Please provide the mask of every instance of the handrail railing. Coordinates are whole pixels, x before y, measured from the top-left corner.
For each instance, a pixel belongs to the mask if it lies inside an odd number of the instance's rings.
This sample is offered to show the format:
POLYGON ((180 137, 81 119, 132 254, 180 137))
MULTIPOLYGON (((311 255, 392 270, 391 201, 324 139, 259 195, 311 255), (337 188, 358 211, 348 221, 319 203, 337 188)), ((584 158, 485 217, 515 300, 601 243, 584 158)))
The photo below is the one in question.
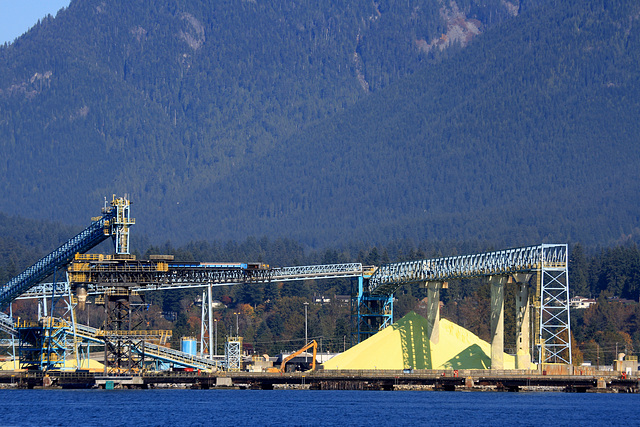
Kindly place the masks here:
POLYGON ((538 246, 534 246, 470 255, 438 258, 387 264, 378 268, 369 280, 369 292, 373 295, 390 295, 399 287, 405 284, 430 281, 438 281, 482 276, 507 274, 534 270, 543 266, 550 268, 565 268, 567 261, 567 244, 544 244, 538 246))
POLYGON ((40 259, 34 264, 13 278, 0 288, 0 310, 7 306, 8 304, 30 288, 48 276, 54 273, 56 269, 61 268, 67 264, 72 260, 76 253, 87 251, 108 238, 109 234, 105 229, 115 214, 114 209, 106 213, 96 221, 92 222, 91 225, 49 254, 40 259))

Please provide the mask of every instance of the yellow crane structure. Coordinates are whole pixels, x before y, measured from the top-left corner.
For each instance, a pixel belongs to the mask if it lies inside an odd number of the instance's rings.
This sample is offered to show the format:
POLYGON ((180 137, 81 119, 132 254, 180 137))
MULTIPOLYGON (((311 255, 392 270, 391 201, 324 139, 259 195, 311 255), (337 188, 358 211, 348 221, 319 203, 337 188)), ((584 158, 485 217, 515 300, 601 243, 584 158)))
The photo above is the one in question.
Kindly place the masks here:
POLYGON ((272 368, 268 369, 268 372, 285 373, 286 364, 291 360, 310 348, 313 348, 312 366, 311 370, 314 371, 316 368, 317 344, 316 340, 312 340, 312 341, 308 343, 300 349, 283 359, 279 368, 272 368))

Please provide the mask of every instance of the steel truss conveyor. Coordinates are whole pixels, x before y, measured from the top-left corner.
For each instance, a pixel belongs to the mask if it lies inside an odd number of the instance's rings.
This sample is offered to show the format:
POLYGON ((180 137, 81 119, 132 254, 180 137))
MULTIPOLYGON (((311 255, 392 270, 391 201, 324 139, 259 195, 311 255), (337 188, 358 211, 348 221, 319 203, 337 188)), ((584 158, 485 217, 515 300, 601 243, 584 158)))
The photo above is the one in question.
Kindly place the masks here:
POLYGON ((47 277, 70 262, 77 253, 84 253, 113 235, 115 241, 117 252, 128 251, 128 226, 134 223, 129 218, 129 201, 125 199, 118 199, 114 197, 110 207, 105 206, 101 217, 95 218, 88 227, 55 250, 41 259, 5 284, 0 289, 0 310, 4 309, 12 301, 47 277))
MULTIPOLYGON (((142 348, 134 348, 135 351, 144 351, 145 356, 150 358, 168 363, 172 363, 186 367, 197 369, 213 370, 217 368, 220 362, 204 357, 193 355, 158 344, 145 341, 142 348)), ((85 341, 101 344, 104 342, 103 337, 104 332, 99 329, 80 324, 76 324, 76 333, 79 338, 85 341)))
POLYGON ((2 309, 13 300, 48 276, 54 273, 55 270, 63 267, 72 260, 76 253, 87 251, 103 241, 110 235, 104 230, 113 216, 109 213, 94 222, 87 228, 54 251, 41 259, 5 284, 0 290, 0 309, 2 309))
POLYGON ((401 286, 405 284, 433 281, 442 281, 465 278, 485 276, 492 276, 534 271, 544 267, 558 267, 567 268, 567 244, 543 244, 538 246, 534 246, 470 255, 439 258, 387 264, 379 267, 369 280, 368 291, 372 295, 391 295, 401 286))
MULTIPOLYGON (((359 334, 361 333, 360 324, 367 326, 362 320, 368 316, 382 320, 368 322, 381 328, 387 326, 393 293, 402 285, 415 283, 444 282, 449 280, 478 277, 510 276, 519 273, 529 274, 536 277, 536 289, 533 295, 532 305, 535 310, 535 344, 538 350, 538 361, 542 363, 549 362, 571 363, 571 353, 568 266, 568 244, 543 244, 538 246, 534 246, 470 255, 420 260, 387 264, 380 267, 372 274, 367 283, 361 284, 358 299, 359 334)), ((362 335, 374 333, 374 328, 370 328, 362 335)))
MULTIPOLYGON (((263 264, 239 263, 186 263, 146 260, 101 258, 91 255, 78 255, 70 268, 69 278, 73 288, 85 285, 90 292, 100 292, 112 287, 127 287, 136 292, 190 288, 199 288, 209 286, 223 286, 239 284, 264 284, 272 282, 340 278, 357 277, 362 275, 363 269, 362 264, 358 263, 272 268, 263 264)), ((50 292, 50 287, 43 287, 40 293, 35 292, 29 296, 35 297, 50 292)))

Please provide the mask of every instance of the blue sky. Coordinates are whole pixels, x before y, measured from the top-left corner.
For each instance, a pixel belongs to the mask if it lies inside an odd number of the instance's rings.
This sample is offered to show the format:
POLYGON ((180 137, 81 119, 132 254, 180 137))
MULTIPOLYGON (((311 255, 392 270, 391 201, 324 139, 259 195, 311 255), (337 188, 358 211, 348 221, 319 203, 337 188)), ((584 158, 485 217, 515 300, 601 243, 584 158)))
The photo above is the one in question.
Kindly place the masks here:
POLYGON ((38 19, 42 18, 48 14, 55 16, 58 10, 69 5, 70 0, 0 0, 0 44, 7 42, 11 43, 30 28, 37 23, 38 19))

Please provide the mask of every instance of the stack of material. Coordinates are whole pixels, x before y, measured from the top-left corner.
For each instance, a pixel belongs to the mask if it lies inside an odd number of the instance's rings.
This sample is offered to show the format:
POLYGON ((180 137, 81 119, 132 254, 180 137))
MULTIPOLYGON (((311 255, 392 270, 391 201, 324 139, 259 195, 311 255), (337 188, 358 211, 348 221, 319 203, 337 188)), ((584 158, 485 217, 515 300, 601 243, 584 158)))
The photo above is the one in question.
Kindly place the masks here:
MULTIPOLYGON (((81 365, 79 369, 85 370, 89 370, 91 372, 104 372, 104 365, 101 363, 94 360, 85 360, 87 359, 81 361, 81 365)), ((14 370, 14 366, 18 370, 19 365, 18 361, 8 360, 10 361, 0 362, 0 370, 9 371, 14 370)), ((64 365, 64 369, 72 369, 76 368, 76 359, 67 359, 64 365)))
MULTIPOLYGON (((428 321, 423 317, 411 312, 397 322, 343 353, 329 360, 323 365, 325 370, 350 369, 491 369, 491 345, 469 331, 445 319, 440 319, 439 343, 433 343, 427 337, 428 321)), ((515 357, 504 353, 504 369, 515 369, 515 357)))

